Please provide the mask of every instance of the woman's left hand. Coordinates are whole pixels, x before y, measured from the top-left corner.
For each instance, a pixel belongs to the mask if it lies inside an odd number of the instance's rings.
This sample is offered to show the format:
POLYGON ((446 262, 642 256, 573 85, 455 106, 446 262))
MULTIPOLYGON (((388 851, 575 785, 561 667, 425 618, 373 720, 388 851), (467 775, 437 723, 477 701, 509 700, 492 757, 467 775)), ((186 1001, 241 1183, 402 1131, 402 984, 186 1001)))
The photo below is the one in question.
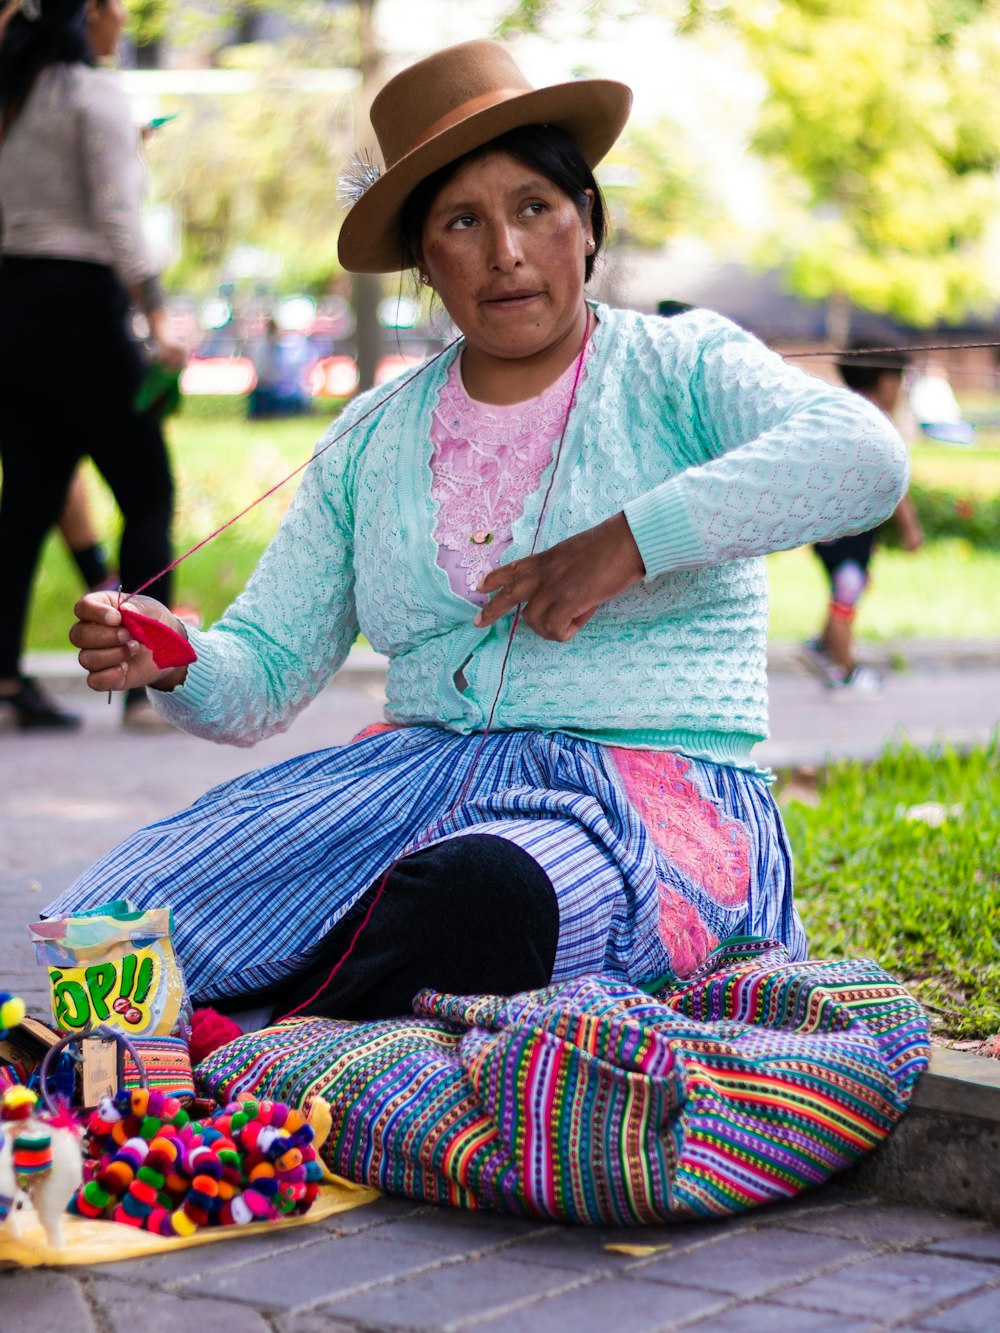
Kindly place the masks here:
POLYGON ((184 367, 188 358, 188 351, 184 344, 174 337, 166 311, 161 306, 147 313, 147 321, 152 341, 155 360, 166 369, 173 372, 180 372, 184 367))
POLYGON ((495 594, 473 621, 477 627, 487 628, 521 604, 521 619, 541 638, 566 643, 592 618, 598 606, 640 580, 646 571, 624 513, 620 513, 597 526, 561 542, 547 550, 498 567, 481 581, 478 591, 495 594))

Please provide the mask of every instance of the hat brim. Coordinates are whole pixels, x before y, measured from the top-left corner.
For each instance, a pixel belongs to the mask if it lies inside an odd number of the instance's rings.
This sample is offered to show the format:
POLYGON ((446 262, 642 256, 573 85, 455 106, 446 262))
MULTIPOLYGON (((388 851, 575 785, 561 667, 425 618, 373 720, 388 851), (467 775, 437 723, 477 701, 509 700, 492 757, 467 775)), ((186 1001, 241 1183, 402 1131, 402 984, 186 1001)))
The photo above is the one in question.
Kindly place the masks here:
POLYGON ((614 81, 594 79, 555 85, 521 94, 470 115, 412 150, 381 175, 352 206, 342 225, 338 241, 338 257, 347 271, 362 273, 391 273, 411 266, 400 232, 400 219, 406 199, 424 178, 507 131, 531 124, 547 124, 559 127, 573 140, 591 169, 602 160, 625 127, 633 98, 628 86, 614 81))

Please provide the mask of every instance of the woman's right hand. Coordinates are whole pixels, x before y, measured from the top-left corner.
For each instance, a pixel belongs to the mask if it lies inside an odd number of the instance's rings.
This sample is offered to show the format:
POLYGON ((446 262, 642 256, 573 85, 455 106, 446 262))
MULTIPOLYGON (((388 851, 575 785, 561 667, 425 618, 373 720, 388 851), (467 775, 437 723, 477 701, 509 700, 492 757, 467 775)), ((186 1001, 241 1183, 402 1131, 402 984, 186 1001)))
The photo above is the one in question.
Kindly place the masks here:
MULTIPOLYGON (((79 649, 78 661, 87 673, 87 685, 98 692, 116 691, 147 686, 169 690, 182 683, 186 675, 186 667, 162 668, 156 666, 150 650, 142 646, 123 625, 118 608, 120 596, 117 592, 86 593, 76 604, 73 611, 77 618, 69 633, 70 642, 79 649)), ((164 606, 153 598, 139 595, 128 599, 128 608, 160 621, 187 638, 185 625, 164 606)))

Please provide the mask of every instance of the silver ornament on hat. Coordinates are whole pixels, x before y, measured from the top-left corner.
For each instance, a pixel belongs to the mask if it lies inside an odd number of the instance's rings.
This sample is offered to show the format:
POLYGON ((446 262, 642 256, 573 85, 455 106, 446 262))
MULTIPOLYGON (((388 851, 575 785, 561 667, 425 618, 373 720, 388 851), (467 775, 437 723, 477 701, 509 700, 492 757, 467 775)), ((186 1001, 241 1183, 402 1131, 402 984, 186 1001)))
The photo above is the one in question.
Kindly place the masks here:
POLYGON ((353 207, 362 197, 380 177, 382 173, 381 165, 373 159, 367 149, 352 155, 338 180, 337 196, 344 207, 353 207))

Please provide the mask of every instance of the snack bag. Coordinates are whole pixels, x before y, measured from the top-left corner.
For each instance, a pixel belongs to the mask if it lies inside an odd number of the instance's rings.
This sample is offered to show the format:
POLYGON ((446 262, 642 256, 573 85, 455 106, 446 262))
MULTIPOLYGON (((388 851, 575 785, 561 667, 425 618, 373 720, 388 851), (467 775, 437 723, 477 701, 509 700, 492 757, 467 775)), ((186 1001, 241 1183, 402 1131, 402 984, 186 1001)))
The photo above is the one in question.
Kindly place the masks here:
POLYGON ((49 970, 53 1022, 64 1033, 77 1033, 103 1024, 135 1037, 164 1036, 188 1031, 190 1007, 182 972, 171 942, 172 912, 167 908, 138 911, 126 900, 119 900, 71 917, 39 921, 28 926, 38 962, 49 970))

